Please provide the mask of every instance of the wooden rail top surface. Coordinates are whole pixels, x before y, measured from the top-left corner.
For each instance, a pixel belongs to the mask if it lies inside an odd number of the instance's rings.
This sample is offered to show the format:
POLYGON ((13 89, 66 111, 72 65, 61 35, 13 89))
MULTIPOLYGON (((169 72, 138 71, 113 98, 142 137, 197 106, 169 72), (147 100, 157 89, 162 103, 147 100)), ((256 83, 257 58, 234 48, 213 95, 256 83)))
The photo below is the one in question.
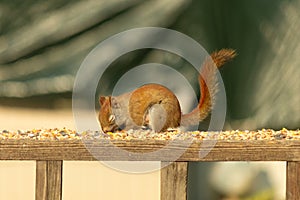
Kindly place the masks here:
POLYGON ((137 138, 132 138, 126 133, 109 133, 104 137, 97 138, 85 137, 88 139, 83 139, 79 137, 70 137, 69 130, 65 129, 64 133, 57 130, 53 136, 53 131, 44 131, 48 139, 40 132, 9 133, 8 131, 0 132, 0 160, 91 160, 132 161, 229 161, 300 161, 300 135, 299 130, 291 132, 286 130, 268 133, 266 136, 264 132, 245 132, 223 133, 215 137, 206 137, 207 133, 196 132, 178 135, 173 133, 162 134, 153 139, 146 137, 141 139, 137 138), (193 136, 191 138, 185 137, 188 134, 193 136), (64 139, 60 138, 61 133, 64 139), (255 139, 251 137, 255 134, 255 139))

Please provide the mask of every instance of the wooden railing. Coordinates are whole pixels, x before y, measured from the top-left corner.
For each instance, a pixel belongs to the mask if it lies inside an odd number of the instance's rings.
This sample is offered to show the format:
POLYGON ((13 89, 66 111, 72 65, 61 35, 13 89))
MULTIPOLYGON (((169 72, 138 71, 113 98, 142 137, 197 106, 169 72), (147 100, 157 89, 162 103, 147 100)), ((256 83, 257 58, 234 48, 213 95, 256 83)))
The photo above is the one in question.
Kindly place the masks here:
POLYGON ((296 140, 254 141, 218 141, 213 148, 206 145, 201 147, 202 141, 194 141, 188 148, 180 141, 176 141, 174 144, 167 146, 168 141, 160 140, 135 140, 131 141, 117 140, 102 142, 90 142, 93 146, 94 150, 92 154, 88 151, 84 143, 80 140, 67 140, 59 141, 50 140, 46 141, 32 140, 10 140, 0 140, 0 160, 36 160, 36 200, 58 200, 62 199, 62 169, 64 160, 75 160, 94 161, 96 156, 99 160, 129 161, 139 161, 145 158, 131 152, 137 152, 142 153, 149 150, 153 151, 160 150, 160 154, 153 154, 153 157, 147 157, 147 160, 166 162, 170 162, 171 155, 178 150, 184 152, 177 160, 161 170, 161 200, 183 200, 187 198, 186 188, 187 180, 187 169, 189 161, 195 161, 199 162, 204 161, 287 161, 286 200, 300 200, 300 141, 296 140), (127 153, 120 155, 116 152, 115 146, 124 149, 127 153), (203 152, 206 150, 210 152, 203 159, 199 155, 200 148, 203 152))

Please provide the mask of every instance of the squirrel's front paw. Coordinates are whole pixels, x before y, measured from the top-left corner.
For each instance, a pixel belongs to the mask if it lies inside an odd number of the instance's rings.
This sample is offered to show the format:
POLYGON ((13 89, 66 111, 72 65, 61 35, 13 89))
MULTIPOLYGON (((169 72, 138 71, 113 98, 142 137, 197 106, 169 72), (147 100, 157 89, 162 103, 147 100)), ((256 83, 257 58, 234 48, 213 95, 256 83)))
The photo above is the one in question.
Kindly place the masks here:
POLYGON ((178 128, 169 128, 168 127, 167 132, 181 132, 181 131, 180 127, 176 127, 178 128))

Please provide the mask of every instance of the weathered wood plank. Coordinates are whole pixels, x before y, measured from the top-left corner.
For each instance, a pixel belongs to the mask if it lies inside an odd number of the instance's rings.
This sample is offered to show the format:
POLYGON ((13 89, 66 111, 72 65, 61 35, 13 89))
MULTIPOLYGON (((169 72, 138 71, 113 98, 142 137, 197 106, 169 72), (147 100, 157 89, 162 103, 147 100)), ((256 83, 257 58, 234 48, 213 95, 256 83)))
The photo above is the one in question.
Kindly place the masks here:
POLYGON ((282 140, 276 141, 218 141, 215 146, 209 146, 205 145, 200 141, 196 141, 187 147, 185 142, 180 141, 174 141, 171 145, 167 143, 171 141, 155 140, 133 140, 129 141, 121 140, 114 140, 113 143, 109 140, 103 140, 91 141, 84 143, 80 140, 58 141, 16 140, 0 140, 0 160, 88 160, 137 161, 224 161, 300 161, 300 141, 295 140, 293 141, 282 140), (201 157, 200 152, 210 152, 205 157, 201 157))
POLYGON ((35 199, 38 200, 46 200, 47 198, 47 194, 46 196, 47 190, 47 161, 36 161, 36 186, 35 199))
POLYGON ((187 198, 187 180, 188 166, 188 162, 174 162, 169 165, 161 169, 161 182, 160 180, 161 186, 160 185, 161 191, 161 200, 175 200, 173 199, 180 200, 186 200, 187 198))
POLYGON ((61 200, 62 198, 62 161, 58 160, 60 161, 47 161, 48 165, 48 170, 47 168, 48 175, 47 179, 48 181, 47 186, 47 190, 48 200, 61 200))
POLYGON ((300 162, 287 162, 287 178, 286 199, 289 200, 299 200, 300 198, 300 162))
POLYGON ((62 162, 61 160, 55 161, 37 161, 36 164, 36 200, 61 200, 62 198, 62 162))

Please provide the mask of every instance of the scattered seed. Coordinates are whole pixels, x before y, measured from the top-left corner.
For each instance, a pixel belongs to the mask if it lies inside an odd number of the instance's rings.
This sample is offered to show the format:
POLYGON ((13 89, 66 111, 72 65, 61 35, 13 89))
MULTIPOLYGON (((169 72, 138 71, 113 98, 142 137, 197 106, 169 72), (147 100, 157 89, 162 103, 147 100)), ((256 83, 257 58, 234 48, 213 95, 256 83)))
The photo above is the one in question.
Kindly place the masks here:
POLYGON ((105 133, 98 131, 85 131, 80 133, 70 129, 64 128, 60 129, 55 127, 54 129, 44 129, 22 130, 12 131, 4 130, 0 131, 0 140, 11 139, 23 139, 46 140, 69 140, 92 139, 112 139, 123 140, 144 139, 167 140, 179 139, 208 140, 300 140, 300 130, 288 130, 284 128, 281 130, 276 131, 271 129, 264 129, 256 131, 243 130, 245 131, 238 130, 215 132, 200 131, 184 132, 179 129, 176 129, 162 133, 156 133, 150 130, 135 130, 131 129, 126 131, 110 132, 105 133))

